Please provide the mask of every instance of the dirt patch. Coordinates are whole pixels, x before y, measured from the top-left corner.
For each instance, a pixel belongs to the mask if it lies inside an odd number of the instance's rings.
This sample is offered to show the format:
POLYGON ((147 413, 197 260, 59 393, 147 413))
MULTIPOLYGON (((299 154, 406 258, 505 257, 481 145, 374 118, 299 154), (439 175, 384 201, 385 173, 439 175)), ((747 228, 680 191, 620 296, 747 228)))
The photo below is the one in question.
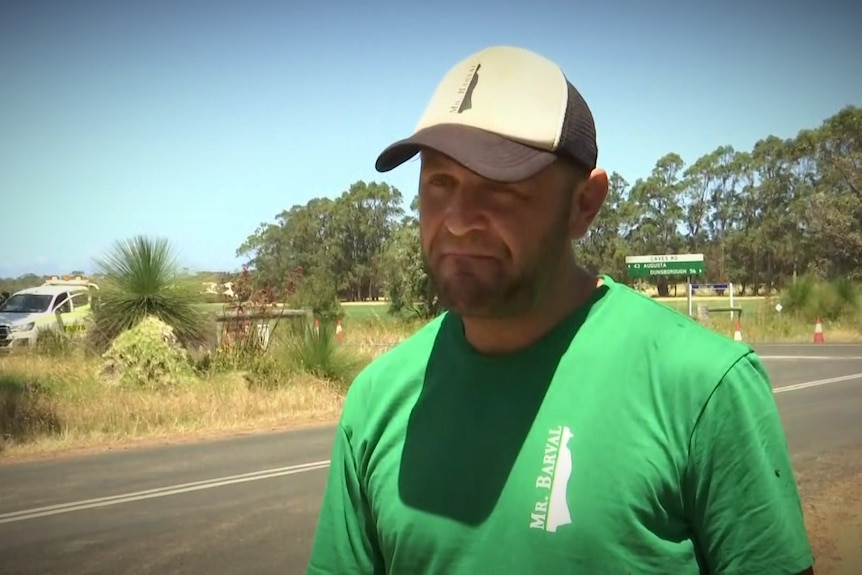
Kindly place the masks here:
POLYGON ((807 526, 815 557, 815 570, 818 575, 859 575, 862 571, 862 461, 859 450, 844 450, 839 453, 833 453, 810 457, 795 463, 807 526))

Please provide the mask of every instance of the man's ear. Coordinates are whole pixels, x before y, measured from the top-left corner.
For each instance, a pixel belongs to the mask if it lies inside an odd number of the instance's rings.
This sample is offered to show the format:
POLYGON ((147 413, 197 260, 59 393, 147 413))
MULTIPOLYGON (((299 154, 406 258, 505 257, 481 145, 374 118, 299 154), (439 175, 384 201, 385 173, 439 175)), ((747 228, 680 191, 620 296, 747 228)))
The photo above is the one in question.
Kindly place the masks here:
POLYGON ((600 168, 595 168, 590 173, 586 181, 581 182, 576 191, 572 206, 569 225, 570 235, 573 240, 578 240, 585 236, 607 198, 609 187, 608 177, 606 171, 600 168))

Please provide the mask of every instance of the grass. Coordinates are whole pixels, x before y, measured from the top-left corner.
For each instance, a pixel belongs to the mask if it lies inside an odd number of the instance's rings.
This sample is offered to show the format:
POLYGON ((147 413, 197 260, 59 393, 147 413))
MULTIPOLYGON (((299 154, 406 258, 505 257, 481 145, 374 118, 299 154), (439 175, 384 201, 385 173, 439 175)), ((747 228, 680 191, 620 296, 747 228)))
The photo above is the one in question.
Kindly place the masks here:
MULTIPOLYGON (((730 312, 710 311, 708 320, 703 323, 708 327, 733 338, 738 317, 744 340, 753 343, 791 343, 812 341, 815 327, 814 319, 793 317, 786 313, 779 313, 775 308, 778 298, 750 297, 735 298, 734 307, 742 309, 741 316, 736 316, 732 319, 730 312)), ((356 331, 364 351, 371 352, 377 347, 387 347, 390 343, 403 337, 406 330, 391 319, 386 312, 386 303, 374 303, 352 304, 343 304, 346 315, 343 323, 346 335, 356 331)), ((857 314, 834 320, 822 319, 826 340, 835 343, 862 342, 862 314, 857 314)), ((712 310, 729 307, 729 299, 725 297, 698 297, 693 301, 693 313, 696 318, 698 305, 705 305, 712 310)), ((685 297, 653 299, 683 314, 688 314, 688 305, 685 297)))
MULTIPOLYGON (((787 313, 779 313, 775 308, 780 299, 754 296, 735 297, 733 308, 741 308, 741 315, 731 317, 731 313, 710 311, 708 320, 703 322, 709 328, 733 337, 738 318, 744 340, 753 343, 792 343, 812 341, 815 327, 815 319, 811 317, 794 317, 787 313)), ((350 332, 352 326, 358 326, 361 339, 369 341, 365 344, 373 346, 374 337, 367 330, 369 324, 378 326, 376 337, 393 338, 403 336, 403 329, 398 329, 396 324, 387 313, 387 303, 343 303, 346 316, 343 323, 346 334, 350 332)), ((831 320, 822 318, 822 324, 828 341, 835 343, 862 342, 862 310, 859 312, 831 320)), ((698 305, 705 305, 711 310, 731 307, 728 297, 709 296, 693 298, 693 314, 696 318, 698 305)), ((683 297, 652 298, 683 314, 688 314, 687 298, 683 297)))
POLYGON ((385 313, 386 307, 374 307, 357 319, 351 314, 343 320, 347 328, 341 341, 335 341, 324 325, 322 338, 293 328, 287 322, 276 326, 270 352, 253 354, 251 361, 240 352, 197 360, 194 376, 180 378, 168 388, 108 384, 98 376, 103 361, 78 344, 70 345, 68 339, 49 344, 35 352, 0 355, 0 458, 47 453, 173 437, 231 433, 256 429, 287 428, 315 423, 330 423, 339 416, 346 387, 363 366, 396 344, 420 324, 398 320, 385 313))
MULTIPOLYGON (((385 303, 344 304, 343 340, 319 340, 313 334, 277 327, 271 350, 251 361, 239 356, 221 356, 197 364, 194 377, 185 377, 167 390, 105 384, 98 376, 101 360, 77 346, 64 344, 56 353, 17 353, 0 358, 0 457, 23 455, 171 437, 227 433, 266 428, 281 428, 334 421, 339 416, 345 391, 355 373, 374 358, 397 344, 422 324, 390 317, 385 303)), ((776 300, 761 298, 739 298, 736 304, 744 310, 740 322, 744 340, 751 342, 812 342, 814 326, 810 318, 775 312, 776 300)), ((862 341, 862 316, 859 312, 839 320, 823 320, 826 342, 862 341)), ((736 321, 725 312, 712 313, 706 323, 710 328, 732 337, 736 321)), ((687 312, 685 297, 658 300, 683 314, 687 312)), ((715 308, 728 306, 728 298, 697 298, 695 302, 715 308)), ((221 306, 207 305, 213 311, 221 306)))
POLYGON ((15 357, 3 358, 0 374, 0 403, 4 408, 0 429, 5 437, 0 443, 0 454, 9 455, 49 452, 108 444, 120 444, 138 440, 202 433, 236 432, 253 428, 275 427, 333 420, 340 412, 343 394, 327 382, 309 375, 296 375, 289 384, 272 389, 250 387, 241 372, 228 373, 192 380, 165 393, 158 393, 148 390, 106 386, 95 377, 100 362, 80 354, 57 358, 21 354, 15 357))

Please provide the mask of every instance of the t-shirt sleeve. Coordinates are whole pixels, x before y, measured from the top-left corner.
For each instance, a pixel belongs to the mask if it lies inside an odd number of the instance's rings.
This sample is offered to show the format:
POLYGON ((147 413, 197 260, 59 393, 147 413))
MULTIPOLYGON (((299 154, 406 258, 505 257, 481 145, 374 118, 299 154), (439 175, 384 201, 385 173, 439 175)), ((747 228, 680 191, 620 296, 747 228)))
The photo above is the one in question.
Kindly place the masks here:
POLYGON ((737 361, 714 390, 696 425, 691 439, 689 465, 686 482, 686 498, 696 542, 710 574, 795 574, 803 572, 813 565, 813 556, 804 523, 803 513, 785 436, 770 381, 758 357, 752 352, 737 361))
POLYGON ((386 572, 376 542, 376 534, 364 489, 357 472, 356 461, 349 434, 343 426, 339 424, 333 446, 330 465, 309 564, 306 573, 310 575, 371 575, 386 572))

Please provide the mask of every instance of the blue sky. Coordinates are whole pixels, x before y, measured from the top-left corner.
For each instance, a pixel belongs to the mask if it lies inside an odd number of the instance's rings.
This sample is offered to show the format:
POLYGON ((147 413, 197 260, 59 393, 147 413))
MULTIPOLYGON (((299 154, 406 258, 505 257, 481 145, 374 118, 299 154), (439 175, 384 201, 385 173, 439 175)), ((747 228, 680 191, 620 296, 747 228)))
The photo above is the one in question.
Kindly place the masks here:
POLYGON ((860 10, 848 2, 742 2, 708 3, 620 0, 565 5, 557 0, 482 2, 325 1, 304 5, 273 1, 44 1, 0 2, 0 210, 4 239, 0 244, 0 276, 85 269, 116 240, 140 233, 169 238, 187 266, 196 269, 236 269, 235 250, 250 233, 284 209, 317 196, 336 196, 357 180, 382 180, 397 186, 408 200, 414 195, 418 170, 415 162, 382 176, 374 171, 374 160, 383 147, 411 131, 439 79, 450 66, 472 52, 492 44, 511 44, 533 49, 558 62, 591 105, 597 124, 601 164, 632 181, 647 174, 661 154, 675 150, 688 162, 724 143, 744 150, 769 133, 789 138, 850 104, 862 105, 860 10))

